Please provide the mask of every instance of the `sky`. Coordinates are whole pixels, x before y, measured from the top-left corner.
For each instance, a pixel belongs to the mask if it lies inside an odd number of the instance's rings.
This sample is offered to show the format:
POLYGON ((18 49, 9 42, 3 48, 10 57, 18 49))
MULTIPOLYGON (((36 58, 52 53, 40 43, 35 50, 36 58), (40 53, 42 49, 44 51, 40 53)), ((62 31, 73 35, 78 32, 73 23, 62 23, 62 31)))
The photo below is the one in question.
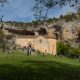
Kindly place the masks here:
MULTIPOLYGON (((35 0, 9 0, 9 3, 7 4, 2 8, 1 7, 0 16, 3 15, 4 15, 4 16, 3 20, 6 21, 11 21, 24 22, 30 22, 36 19, 35 18, 33 15, 33 11, 31 10, 35 4, 35 0)), ((63 7, 62 8, 58 7, 53 8, 49 10, 48 15, 49 18, 55 17, 59 17, 60 15, 64 15, 68 13, 68 12, 75 11, 74 9, 69 7, 69 5, 63 7)))

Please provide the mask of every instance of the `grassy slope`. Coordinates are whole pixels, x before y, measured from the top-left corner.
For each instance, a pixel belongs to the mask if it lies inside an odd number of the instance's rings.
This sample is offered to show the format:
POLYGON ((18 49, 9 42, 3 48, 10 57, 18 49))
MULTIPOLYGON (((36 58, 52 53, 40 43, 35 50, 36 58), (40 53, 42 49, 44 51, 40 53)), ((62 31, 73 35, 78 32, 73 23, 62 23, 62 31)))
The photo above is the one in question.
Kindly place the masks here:
POLYGON ((77 60, 65 58, 55 57, 50 55, 48 56, 42 57, 44 56, 39 55, 35 56, 36 55, 30 56, 26 56, 28 55, 21 53, 23 52, 16 52, 13 54, 7 54, 0 52, 0 80, 80 80, 80 62, 77 60))

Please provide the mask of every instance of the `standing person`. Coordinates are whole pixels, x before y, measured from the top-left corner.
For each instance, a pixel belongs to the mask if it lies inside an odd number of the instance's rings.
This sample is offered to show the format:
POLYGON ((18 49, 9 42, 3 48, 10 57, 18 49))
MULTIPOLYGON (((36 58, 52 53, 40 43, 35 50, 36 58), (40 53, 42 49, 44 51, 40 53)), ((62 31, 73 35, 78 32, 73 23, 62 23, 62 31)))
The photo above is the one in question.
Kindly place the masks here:
POLYGON ((31 45, 29 45, 29 55, 31 55, 32 49, 31 45))
POLYGON ((29 47, 26 47, 27 56, 29 56, 29 47))

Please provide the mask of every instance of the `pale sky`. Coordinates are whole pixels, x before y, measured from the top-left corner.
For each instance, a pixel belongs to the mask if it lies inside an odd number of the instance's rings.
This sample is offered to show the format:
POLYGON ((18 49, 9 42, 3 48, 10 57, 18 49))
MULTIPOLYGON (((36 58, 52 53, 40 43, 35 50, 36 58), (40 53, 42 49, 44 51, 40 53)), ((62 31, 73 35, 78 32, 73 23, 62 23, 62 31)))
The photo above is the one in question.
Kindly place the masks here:
MULTIPOLYGON (((2 11, 0 11, 0 15, 4 15, 4 16, 3 20, 8 21, 12 21, 25 22, 30 22, 35 19, 33 15, 33 12, 31 10, 33 7, 35 3, 35 1, 33 0, 9 0, 9 4, 8 4, 4 6, 2 11)), ((49 9, 48 17, 59 17, 60 15, 64 15, 68 13, 69 12, 74 11, 74 9, 69 7, 70 6, 66 6, 61 8, 60 7, 56 7, 50 10, 49 9)))

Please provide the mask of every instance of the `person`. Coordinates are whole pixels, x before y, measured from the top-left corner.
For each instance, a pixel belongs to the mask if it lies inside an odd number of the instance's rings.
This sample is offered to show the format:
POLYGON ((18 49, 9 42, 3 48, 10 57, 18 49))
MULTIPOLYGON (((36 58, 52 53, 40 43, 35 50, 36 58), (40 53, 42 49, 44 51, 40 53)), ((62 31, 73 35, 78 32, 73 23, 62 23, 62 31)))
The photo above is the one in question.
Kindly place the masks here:
POLYGON ((31 55, 32 49, 31 45, 29 48, 29 55, 31 55))
POLYGON ((27 54, 28 56, 31 55, 32 49, 31 45, 30 44, 27 48, 27 54))
POLYGON ((29 47, 26 48, 27 53, 27 57, 29 54, 29 47))

